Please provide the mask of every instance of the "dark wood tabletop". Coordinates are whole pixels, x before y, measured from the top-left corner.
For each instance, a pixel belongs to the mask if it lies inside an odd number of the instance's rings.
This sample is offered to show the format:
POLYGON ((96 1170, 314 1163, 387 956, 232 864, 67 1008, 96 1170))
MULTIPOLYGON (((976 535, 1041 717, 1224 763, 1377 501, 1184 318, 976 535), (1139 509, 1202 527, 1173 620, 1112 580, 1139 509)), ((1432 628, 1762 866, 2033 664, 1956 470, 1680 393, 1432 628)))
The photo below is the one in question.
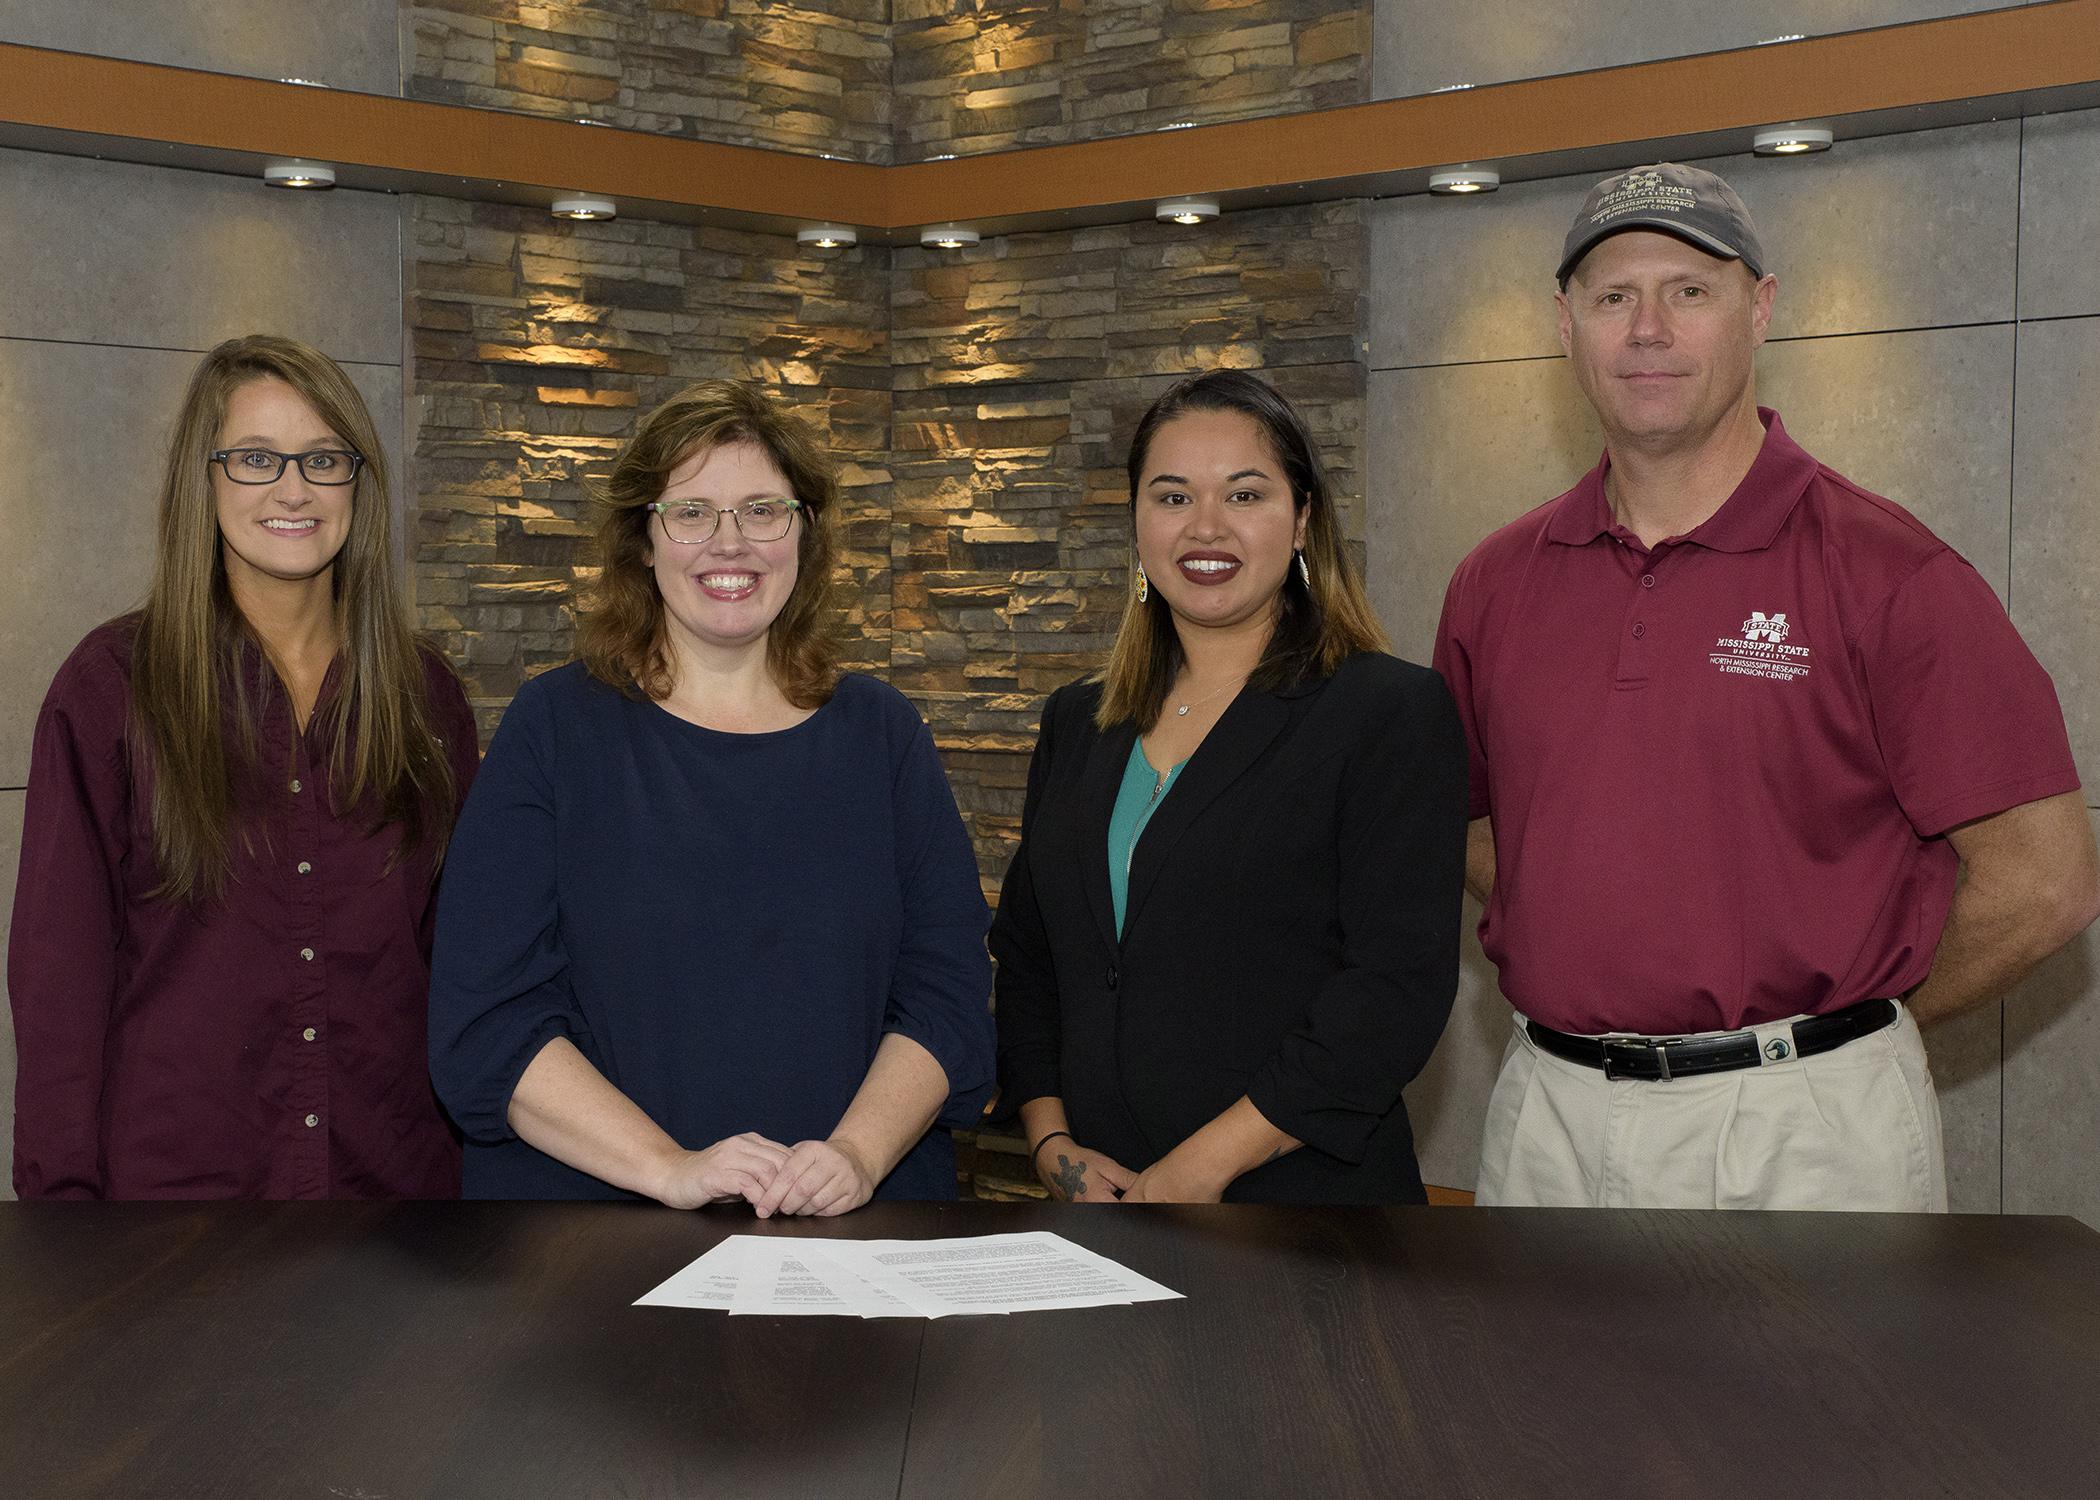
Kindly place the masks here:
POLYGON ((2100 1234, 2064 1218, 1026 1205, 876 1205, 840 1220, 757 1223, 746 1212, 597 1204, 0 1205, 0 1493, 23 1496, 403 1497, 738 1496, 1029 1497, 1650 1495, 2088 1497, 2100 1491, 2100 1234), (747 1317, 628 1304, 727 1234, 931 1236, 1051 1229, 1187 1294, 1185 1301, 936 1321, 747 1317))

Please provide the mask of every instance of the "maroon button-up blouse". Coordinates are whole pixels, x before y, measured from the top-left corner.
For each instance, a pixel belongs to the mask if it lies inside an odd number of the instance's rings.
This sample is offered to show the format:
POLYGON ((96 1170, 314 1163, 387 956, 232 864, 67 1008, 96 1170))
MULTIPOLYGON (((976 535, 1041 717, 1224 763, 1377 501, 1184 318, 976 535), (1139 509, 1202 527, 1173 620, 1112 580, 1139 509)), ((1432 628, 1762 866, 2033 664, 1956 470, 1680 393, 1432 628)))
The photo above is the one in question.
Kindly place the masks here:
MULTIPOLYGON (((387 869, 398 829, 372 830, 370 811, 331 812, 327 746, 299 730, 276 677, 252 662, 261 690, 260 763, 280 794, 251 809, 252 848, 236 837, 225 898, 195 906, 150 897, 162 878, 153 852, 150 768, 134 756, 127 732, 134 616, 91 632, 58 672, 35 731, 7 972, 18 1054, 13 1181, 19 1197, 192 1198, 456 1197, 460 1150, 429 1085, 426 1055, 428 962, 435 905, 435 861, 426 849, 387 869)), ((457 679, 438 658, 424 657, 435 731, 443 738, 462 800, 479 761, 474 720, 457 679)))

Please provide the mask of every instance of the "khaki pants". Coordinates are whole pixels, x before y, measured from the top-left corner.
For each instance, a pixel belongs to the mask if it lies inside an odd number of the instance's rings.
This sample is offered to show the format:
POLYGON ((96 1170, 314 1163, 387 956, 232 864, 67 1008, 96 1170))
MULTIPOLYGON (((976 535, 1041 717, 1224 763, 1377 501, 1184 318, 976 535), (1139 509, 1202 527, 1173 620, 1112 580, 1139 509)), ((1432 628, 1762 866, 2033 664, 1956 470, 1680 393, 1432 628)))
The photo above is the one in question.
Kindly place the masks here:
MULTIPOLYGON (((1484 1206, 1808 1209, 1945 1212, 1948 1205, 1939 1109, 1916 1023, 1901 1005, 1895 1024, 1830 1051, 1763 1066, 1665 1081, 1607 1079, 1603 1072, 1544 1053, 1532 1042, 1520 1015, 1486 1114, 1477 1201, 1484 1206)), ((1757 1032, 1785 1034, 1783 1022, 1757 1032)))

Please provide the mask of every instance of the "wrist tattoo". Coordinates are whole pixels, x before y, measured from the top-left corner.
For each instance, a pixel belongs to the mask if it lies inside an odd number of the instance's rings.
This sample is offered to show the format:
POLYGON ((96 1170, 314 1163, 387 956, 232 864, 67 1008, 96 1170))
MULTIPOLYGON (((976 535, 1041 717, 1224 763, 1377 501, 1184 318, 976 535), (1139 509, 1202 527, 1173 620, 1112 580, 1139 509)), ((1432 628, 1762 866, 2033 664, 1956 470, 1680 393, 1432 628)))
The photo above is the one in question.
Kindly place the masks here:
POLYGON ((1079 1196, 1084 1190, 1086 1164, 1082 1161, 1075 1161, 1061 1152, 1058 1156, 1058 1169, 1053 1175, 1053 1182, 1061 1197, 1069 1201, 1079 1196))

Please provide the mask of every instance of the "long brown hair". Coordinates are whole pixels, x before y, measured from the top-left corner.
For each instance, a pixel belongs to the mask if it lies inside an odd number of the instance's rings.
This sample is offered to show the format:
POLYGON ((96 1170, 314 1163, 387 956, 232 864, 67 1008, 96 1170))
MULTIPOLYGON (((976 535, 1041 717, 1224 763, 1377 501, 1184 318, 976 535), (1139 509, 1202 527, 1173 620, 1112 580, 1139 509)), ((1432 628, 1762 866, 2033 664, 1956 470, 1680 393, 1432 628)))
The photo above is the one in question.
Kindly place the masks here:
MULTIPOLYGON (((1318 452, 1302 419, 1286 399, 1261 379, 1239 370, 1216 370, 1179 381, 1153 403, 1139 422, 1130 447, 1127 466, 1133 519, 1149 445, 1165 422, 1191 412, 1230 411, 1249 416, 1261 430, 1285 472, 1297 512, 1307 518, 1304 558, 1312 577, 1308 586, 1295 564, 1286 571, 1276 626, 1248 682, 1258 691, 1273 691, 1332 674, 1352 652, 1389 650, 1389 643, 1371 608, 1360 575, 1344 547, 1338 514, 1318 452)), ((1184 655, 1168 605, 1155 587, 1143 602, 1132 589, 1103 678, 1105 686, 1095 717, 1100 729, 1131 721, 1148 730, 1157 720, 1184 655)))
POLYGON ((321 708, 320 728, 332 740, 330 781, 339 812, 375 796, 379 825, 400 825, 395 860, 425 841, 440 849, 449 835, 455 802, 454 776, 435 736, 420 649, 410 628, 393 550, 389 477, 376 429, 361 395, 334 361, 300 342, 267 334, 224 341, 208 353, 192 377, 174 428, 159 500, 157 560, 150 595, 139 619, 132 670, 134 737, 147 750, 154 772, 151 814, 163 897, 192 901, 217 898, 228 879, 242 791, 283 782, 256 763, 259 704, 252 697, 242 655, 264 649, 241 615, 227 584, 210 462, 233 390, 255 379, 277 379, 290 386, 363 461, 352 491, 348 534, 333 563, 331 585, 343 659, 338 689, 321 708))
POLYGON ((621 691, 660 700, 672 690, 674 674, 665 635, 663 602, 650 563, 650 503, 661 497, 673 471, 698 452, 746 440, 760 445, 780 469, 801 506, 797 577, 787 601, 767 632, 767 666, 778 688, 796 708, 816 708, 829 700, 838 678, 838 645, 825 620, 831 597, 839 487, 833 462, 814 432, 801 419, 748 382, 715 379, 692 384, 646 415, 616 461, 598 496, 597 552, 600 570, 589 608, 578 624, 578 651, 592 675, 621 691))

